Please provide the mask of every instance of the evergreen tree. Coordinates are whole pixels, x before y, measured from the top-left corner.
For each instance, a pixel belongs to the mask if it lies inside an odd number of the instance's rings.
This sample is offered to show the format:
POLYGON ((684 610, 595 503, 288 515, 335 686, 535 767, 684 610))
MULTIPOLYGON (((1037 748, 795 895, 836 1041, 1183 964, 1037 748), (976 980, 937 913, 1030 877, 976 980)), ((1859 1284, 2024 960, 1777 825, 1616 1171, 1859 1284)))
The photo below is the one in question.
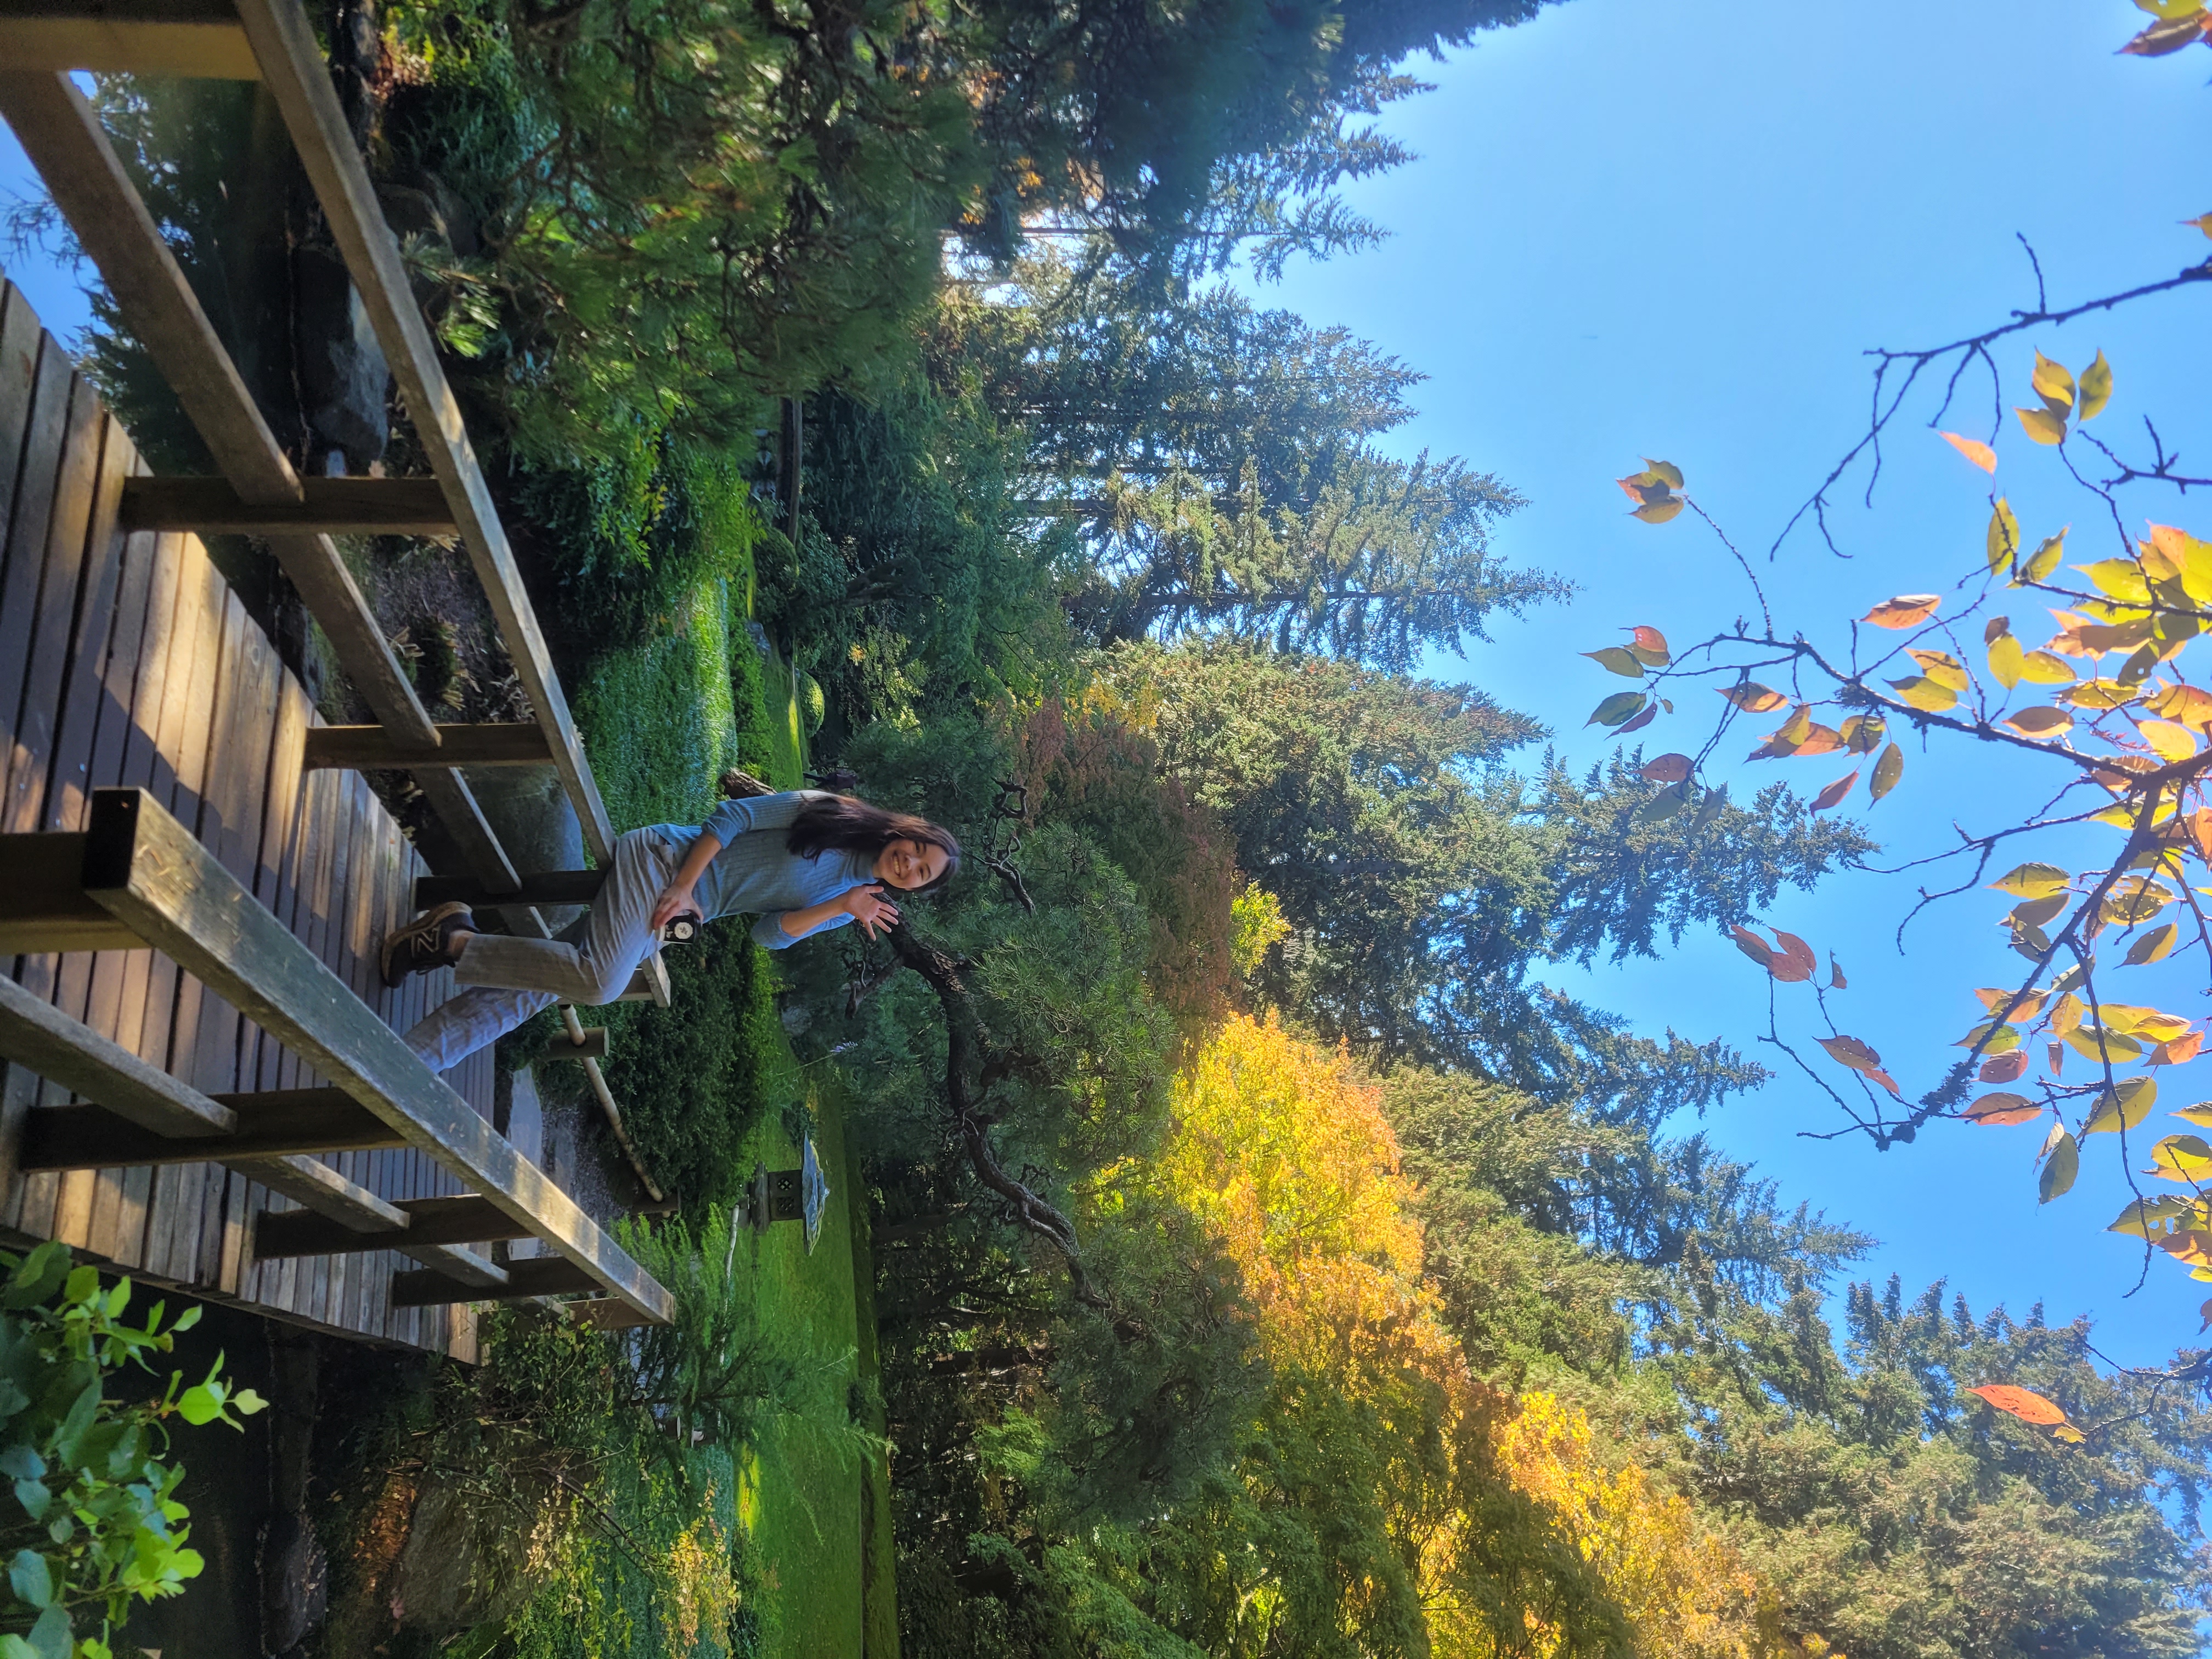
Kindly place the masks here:
POLYGON ((1729 924, 1869 847, 1851 824, 1811 820, 1786 787, 1766 790, 1750 805, 1662 819, 1639 811, 1656 792, 1625 763, 1575 781, 1551 763, 1534 783, 1505 769, 1501 758, 1540 730, 1474 690, 1381 674, 1344 662, 1226 645, 1128 648, 1109 655, 1103 671, 1122 697, 1153 720, 1164 770, 1222 815, 1236 838, 1238 866, 1276 896, 1293 932, 1270 953, 1257 979, 1263 994, 1384 1066, 1413 1060, 1506 1079, 1547 1100, 1580 1098, 1594 1112, 1660 1116, 1764 1075, 1720 1045, 1629 1038, 1614 1020, 1547 988, 1533 976, 1542 961, 1607 950, 1650 954, 1659 933, 1675 938, 1692 923, 1729 924))
POLYGON ((1261 309, 1226 282, 1194 289, 1147 283, 1112 268, 1091 269, 1048 253, 1024 259, 988 300, 963 293, 948 297, 934 337, 934 358, 951 371, 975 374, 980 393, 1001 420, 1025 433, 1028 470, 1044 482, 1093 489, 1111 477, 1148 487, 1176 471, 1198 475, 1219 495, 1235 493, 1248 460, 1258 466, 1262 490, 1277 500, 1331 453, 1400 425, 1413 414, 1404 393, 1426 378, 1340 328, 1317 328, 1285 309, 1261 309))
POLYGON ((1368 441, 1410 416, 1403 394, 1419 377, 1342 330, 1316 329, 1283 311, 1261 311, 1224 284, 1189 296, 1126 276, 1039 258, 1022 266, 1013 301, 965 299, 947 307, 938 350, 939 374, 973 374, 981 398, 1026 434, 1030 495, 1017 508, 1078 529, 1090 558, 1067 602, 1080 632, 1100 642, 1224 631, 1403 671, 1429 646, 1458 650, 1498 608, 1513 612, 1569 590, 1555 579, 1504 568, 1488 547, 1491 525, 1520 504, 1511 489, 1455 459, 1403 462, 1381 455, 1368 441))

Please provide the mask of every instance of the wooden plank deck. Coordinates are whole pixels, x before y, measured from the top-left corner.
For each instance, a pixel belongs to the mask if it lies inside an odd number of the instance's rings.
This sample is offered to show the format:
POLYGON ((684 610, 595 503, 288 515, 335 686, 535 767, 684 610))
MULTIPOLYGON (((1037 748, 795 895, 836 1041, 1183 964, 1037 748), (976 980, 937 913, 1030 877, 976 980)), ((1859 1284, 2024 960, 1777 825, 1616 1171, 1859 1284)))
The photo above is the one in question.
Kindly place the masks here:
MULTIPOLYGON (((244 885, 392 1027, 402 1030, 453 993, 445 970, 389 992, 376 984, 374 944, 407 910, 422 864, 358 773, 302 768, 308 732, 323 721, 191 533, 125 528, 118 516, 125 479, 146 473, 129 439, 15 288, 0 279, 0 831, 82 830, 92 788, 124 784, 149 789, 244 885)), ((416 1265, 392 1252, 254 1261, 249 1249, 254 1216, 293 1203, 216 1164, 194 1164, 17 1176, 0 1195, 0 1231, 17 1241, 53 1237, 122 1271, 344 1334, 475 1357, 474 1317, 465 1306, 390 1307, 391 1274, 416 1265)), ((165 957, 143 949, 0 958, 0 974, 207 1094, 315 1086, 325 1079, 165 957)), ((414 1149, 327 1155, 331 1166, 386 1199, 444 1197, 461 1190, 453 1177, 414 1149)), ((0 1113, 68 1100, 58 1087, 0 1061, 0 1113)), ((492 1116, 493 1066, 486 1050, 446 1078, 484 1119, 492 1116)))

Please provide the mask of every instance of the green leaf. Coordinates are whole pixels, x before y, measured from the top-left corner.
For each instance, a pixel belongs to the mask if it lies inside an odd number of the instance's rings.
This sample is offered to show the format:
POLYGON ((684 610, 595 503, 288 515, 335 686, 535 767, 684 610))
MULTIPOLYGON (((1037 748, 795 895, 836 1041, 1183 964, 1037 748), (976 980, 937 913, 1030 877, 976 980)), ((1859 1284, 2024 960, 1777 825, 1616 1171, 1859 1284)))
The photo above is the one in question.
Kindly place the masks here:
POLYGON ((64 1607, 58 1604, 47 1606, 30 1631, 27 1639, 31 1648, 40 1659, 69 1659, 74 1644, 70 1620, 64 1607))
POLYGON ((171 1334, 180 1334, 192 1328, 199 1322, 203 1310, 200 1305, 187 1306, 171 1328, 171 1334))
POLYGON ((1586 724, 1597 724, 1607 726, 1620 726, 1635 715, 1644 706, 1645 698, 1643 693, 1626 691, 1608 696, 1598 707, 1586 724))
POLYGON ((203 1426, 214 1420, 222 1412, 223 1400, 218 1386, 203 1382, 186 1390, 178 1402, 178 1413, 191 1426, 203 1426))
POLYGON ((68 1274, 70 1257, 66 1247, 55 1241, 37 1247, 16 1266, 5 1292, 0 1294, 0 1307, 15 1310, 46 1301, 68 1274))
POLYGON ((24 1549, 18 1552, 10 1563, 9 1573, 9 1584, 16 1597, 27 1606, 42 1608, 52 1602, 54 1593, 48 1564, 43 1556, 34 1551, 24 1549))
POLYGON ((1607 647, 1598 651, 1582 653, 1613 673, 1632 678, 1641 678, 1644 672, 1644 664, 1627 648, 1620 647, 1607 647))
POLYGON ((242 1416, 250 1416, 265 1408, 268 1402, 250 1388, 238 1389, 232 1396, 230 1402, 232 1408, 242 1416))
POLYGON ((76 1465, 82 1440, 93 1427, 102 1397, 102 1385, 96 1369, 88 1365, 83 1368, 93 1372, 92 1379, 77 1395, 51 1444, 56 1459, 64 1468, 76 1465))
POLYGON ((15 1480, 41 1480, 47 1472, 47 1464, 29 1443, 18 1443, 0 1452, 0 1474, 15 1480))
POLYGON ((2042 1170, 2039 1182, 2039 1202, 2047 1203, 2064 1194, 2073 1185, 2079 1171, 2079 1150, 2074 1136, 2062 1129, 2057 1132, 2057 1139, 2042 1170))
POLYGON ((109 1320, 118 1319, 128 1306, 131 1294, 131 1280, 126 1276, 118 1280, 110 1291, 103 1306, 103 1312, 109 1320))
POLYGON ((36 1522, 42 1520, 52 1501, 52 1492, 41 1480, 21 1480, 14 1482, 13 1492, 17 1500, 31 1520, 36 1522))
POLYGON ((40 1659, 37 1650, 21 1637, 11 1633, 0 1634, 0 1659, 40 1659))
POLYGON ((98 1273, 94 1267, 88 1265, 77 1267, 69 1274, 64 1291, 65 1300, 74 1304, 88 1304, 98 1292, 98 1273))

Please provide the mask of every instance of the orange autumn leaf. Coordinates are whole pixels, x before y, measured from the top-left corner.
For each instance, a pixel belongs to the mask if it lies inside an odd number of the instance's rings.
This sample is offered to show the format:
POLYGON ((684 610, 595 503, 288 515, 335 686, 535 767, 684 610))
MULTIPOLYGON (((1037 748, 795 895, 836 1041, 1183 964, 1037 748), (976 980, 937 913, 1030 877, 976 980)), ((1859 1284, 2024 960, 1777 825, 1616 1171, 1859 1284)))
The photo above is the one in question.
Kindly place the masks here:
POLYGON ((1993 474, 1998 461, 1995 452, 1988 444, 1944 430, 1938 434, 1963 456, 1986 473, 1993 474))
POLYGON ((1983 1385, 1968 1389, 1997 1409, 2042 1427, 2064 1424, 2068 1420, 2066 1413, 2053 1402, 2032 1390, 2011 1385, 1983 1385))
POLYGON ((1967 1121, 1984 1126, 2008 1126, 2029 1121, 2041 1115, 2042 1107, 2028 1097, 2008 1092, 1993 1092, 1977 1100, 1967 1108, 1964 1115, 1967 1121))
POLYGON ((1828 810, 1838 805, 1848 794, 1860 775, 1855 770, 1825 787, 1813 799, 1808 811, 1814 812, 1828 810))
POLYGON ((1817 969, 1817 958, 1808 943, 1797 936, 1778 929, 1775 935, 1780 947, 1770 964, 1770 970, 1777 980, 1787 983, 1801 982, 1810 979, 1817 969))
POLYGON ((1893 630, 1910 628, 1926 619, 1935 612, 1940 603, 1941 595, 1921 594, 1894 597, 1876 605, 1861 620, 1876 626, 1893 630))

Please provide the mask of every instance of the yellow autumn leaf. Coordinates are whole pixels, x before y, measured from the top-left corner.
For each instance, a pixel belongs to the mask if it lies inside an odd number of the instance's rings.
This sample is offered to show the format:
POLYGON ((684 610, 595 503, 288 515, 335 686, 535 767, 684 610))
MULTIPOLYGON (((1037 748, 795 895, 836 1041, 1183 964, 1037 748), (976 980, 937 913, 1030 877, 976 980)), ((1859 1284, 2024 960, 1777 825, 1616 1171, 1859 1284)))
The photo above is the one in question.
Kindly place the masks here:
POLYGON ((2142 568, 2136 560, 2114 558, 2075 568, 2100 591, 2114 599, 2140 605, 2147 604, 2151 597, 2142 568))
POLYGON ((2047 410, 2062 423, 2073 408, 2075 387, 2073 376, 2064 366, 2047 358, 2039 349, 2035 354, 2035 367, 2032 375, 2032 387, 2044 401, 2047 410))
MULTIPOLYGON (((2084 1023, 2063 1034, 2063 1040, 2089 1060, 2119 1065, 2139 1057, 2143 1053, 2143 1044, 2108 1027, 2102 1028, 2084 1023)), ((2098 1132, 2094 1123, 2088 1133, 2098 1132)))
POLYGON ((2092 420, 2103 410, 2111 398, 2112 388, 2112 371, 2100 349, 2092 364, 2082 371, 2079 382, 2080 395, 2078 417, 2081 421, 2092 420))
POLYGON ((2016 407, 2014 411, 2027 436, 2034 442, 2046 446, 2055 446, 2062 443, 2066 434, 2063 417, 2054 416, 2049 410, 2016 407))
POLYGON ((1923 676, 1938 684, 1954 690, 1965 690, 1971 680, 1967 671, 1958 659, 1943 652, 1908 647, 1905 653, 1922 670, 1923 676))
POLYGON ((2155 1103, 2157 1090, 2154 1079, 2136 1078, 2122 1081, 2116 1089, 2106 1090, 2083 1132, 2084 1135, 2104 1133, 2114 1133, 2123 1128, 2134 1129, 2148 1115, 2155 1103))
POLYGON ((2163 720, 2142 720, 2138 728, 2139 733, 2162 758, 2173 763, 2186 761, 2196 755, 2197 746, 2195 736, 2186 726, 2163 720))
POLYGON ((1941 713, 1954 708, 1958 701, 1956 690, 1923 675, 1888 682, 1899 698, 1909 707, 1932 713, 1941 713))

